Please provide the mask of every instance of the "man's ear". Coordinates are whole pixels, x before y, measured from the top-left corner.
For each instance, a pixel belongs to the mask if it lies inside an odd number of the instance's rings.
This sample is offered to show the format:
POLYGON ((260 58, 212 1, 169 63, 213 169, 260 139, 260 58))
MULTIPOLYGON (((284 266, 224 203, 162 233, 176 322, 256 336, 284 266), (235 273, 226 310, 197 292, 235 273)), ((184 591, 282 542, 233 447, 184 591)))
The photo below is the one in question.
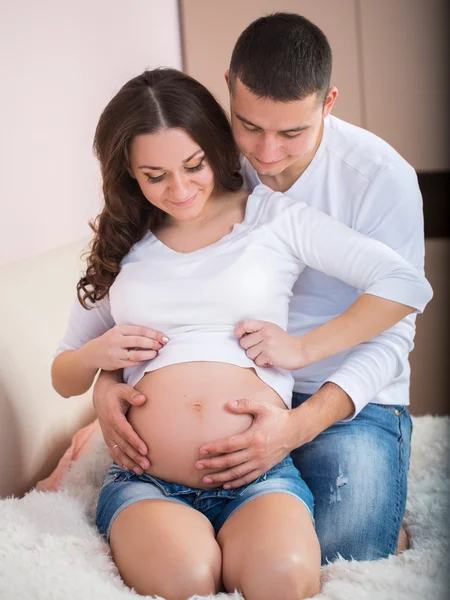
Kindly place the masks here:
POLYGON ((323 109, 323 115, 324 119, 330 113, 339 93, 337 88, 333 86, 329 88, 325 101, 323 109))
POLYGON ((229 73, 230 73, 229 69, 227 69, 224 74, 226 83, 229 90, 230 92, 230 82, 229 73))

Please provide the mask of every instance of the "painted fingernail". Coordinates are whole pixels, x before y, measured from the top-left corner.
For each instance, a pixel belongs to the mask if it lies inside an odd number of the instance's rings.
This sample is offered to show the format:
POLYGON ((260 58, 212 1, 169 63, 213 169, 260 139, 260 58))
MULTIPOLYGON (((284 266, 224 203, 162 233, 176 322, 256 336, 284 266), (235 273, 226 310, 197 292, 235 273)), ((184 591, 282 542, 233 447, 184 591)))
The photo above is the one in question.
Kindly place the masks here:
POLYGON ((163 342, 166 343, 170 340, 169 339, 167 336, 163 336, 162 339, 163 342))
POLYGON ((147 465, 143 462, 141 462, 139 463, 142 469, 145 470, 147 467, 147 465))
POLYGON ((230 484, 224 484, 223 487, 225 489, 230 489, 231 485, 230 487, 230 484))
POLYGON ((134 467, 133 470, 137 475, 141 475, 142 474, 142 470, 140 468, 136 467, 134 467))
POLYGON ((204 465, 202 463, 198 463, 196 466, 196 468, 200 470, 203 469, 204 469, 204 465))
POLYGON ((202 480, 206 483, 213 483, 213 479, 210 477, 206 477, 202 480))
POLYGON ((202 450, 200 450, 200 454, 202 455, 206 455, 208 454, 208 450, 204 449, 202 450))

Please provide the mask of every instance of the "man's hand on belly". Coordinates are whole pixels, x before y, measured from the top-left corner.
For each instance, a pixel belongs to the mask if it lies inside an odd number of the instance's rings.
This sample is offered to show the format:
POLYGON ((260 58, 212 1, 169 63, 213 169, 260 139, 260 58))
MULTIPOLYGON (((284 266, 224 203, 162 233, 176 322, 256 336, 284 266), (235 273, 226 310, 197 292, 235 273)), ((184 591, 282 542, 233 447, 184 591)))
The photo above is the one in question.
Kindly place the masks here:
POLYGON ((291 411, 272 405, 263 404, 251 399, 243 399, 228 403, 227 408, 236 413, 246 413, 255 416, 252 425, 243 433, 222 441, 205 445, 199 449, 199 459, 195 465, 196 469, 214 469, 213 473, 202 478, 205 483, 221 483, 225 489, 232 489, 252 482, 286 457, 295 446, 295 438, 291 416, 291 411), (220 455, 208 459, 208 455, 220 455))
POLYGON ((93 400, 104 439, 112 458, 125 469, 132 470, 139 474, 150 467, 150 461, 146 458, 147 450, 146 445, 137 435, 125 416, 131 405, 138 406, 143 404, 146 400, 144 395, 136 391, 133 387, 117 381, 117 377, 112 372, 102 372, 99 377, 94 387, 93 400))

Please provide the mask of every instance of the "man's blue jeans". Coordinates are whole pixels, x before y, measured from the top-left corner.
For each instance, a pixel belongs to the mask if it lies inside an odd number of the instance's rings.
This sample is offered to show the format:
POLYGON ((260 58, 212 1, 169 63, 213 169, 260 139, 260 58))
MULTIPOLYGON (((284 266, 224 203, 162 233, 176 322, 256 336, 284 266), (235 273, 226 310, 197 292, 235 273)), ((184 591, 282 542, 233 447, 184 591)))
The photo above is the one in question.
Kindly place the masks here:
MULTIPOLYGON (((322 552, 322 564, 335 560, 340 554, 344 559, 375 560, 395 553, 400 527, 405 512, 412 426, 411 418, 406 407, 369 404, 352 421, 337 423, 323 432, 311 442, 298 448, 291 453, 294 463, 313 494, 315 502, 315 521, 322 552)), ((293 409, 308 399, 310 395, 293 393, 293 409)))

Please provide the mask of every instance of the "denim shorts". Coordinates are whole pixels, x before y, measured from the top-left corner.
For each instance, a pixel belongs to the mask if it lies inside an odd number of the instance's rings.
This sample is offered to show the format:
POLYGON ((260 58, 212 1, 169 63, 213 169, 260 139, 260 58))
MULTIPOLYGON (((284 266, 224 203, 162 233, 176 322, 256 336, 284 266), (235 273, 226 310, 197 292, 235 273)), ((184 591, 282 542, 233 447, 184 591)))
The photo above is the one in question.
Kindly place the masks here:
POLYGON ((313 520, 313 495, 294 466, 291 457, 287 457, 251 483, 235 489, 197 489, 174 483, 169 483, 148 474, 137 475, 133 471, 125 470, 115 463, 113 463, 101 487, 96 514, 96 524, 100 532, 109 540, 112 523, 122 510, 139 501, 155 499, 176 502, 193 508, 199 511, 209 519, 217 534, 224 523, 235 511, 257 497, 272 493, 283 493, 296 497, 305 505, 313 520))

